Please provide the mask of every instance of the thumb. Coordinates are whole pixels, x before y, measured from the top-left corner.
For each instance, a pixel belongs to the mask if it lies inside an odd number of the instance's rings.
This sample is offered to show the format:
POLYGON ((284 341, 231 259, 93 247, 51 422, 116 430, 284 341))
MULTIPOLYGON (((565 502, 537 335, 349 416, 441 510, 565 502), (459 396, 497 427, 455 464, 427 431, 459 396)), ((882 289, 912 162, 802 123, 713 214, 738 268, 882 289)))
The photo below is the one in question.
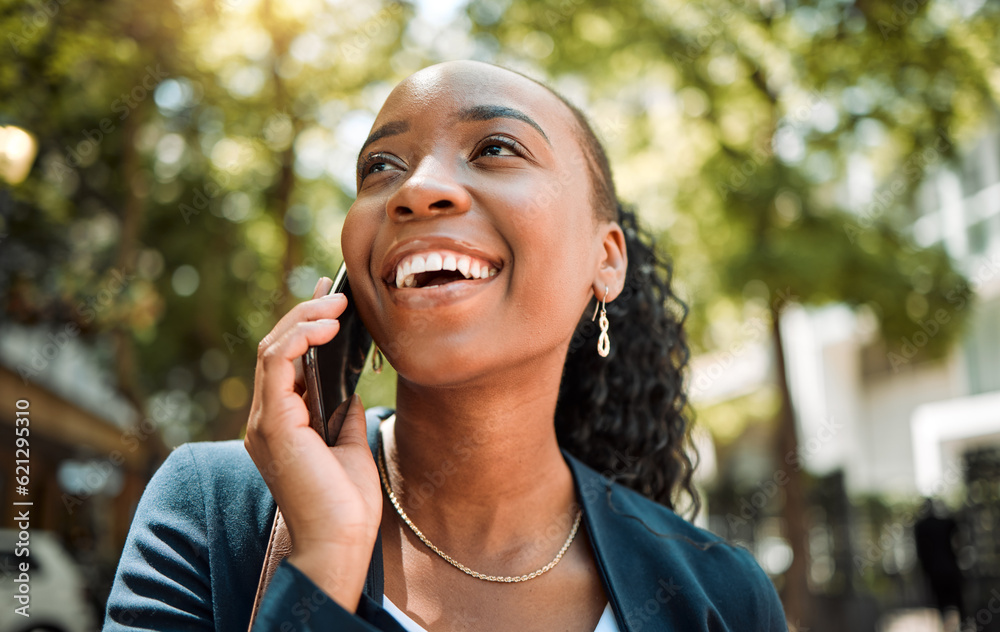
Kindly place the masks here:
POLYGON ((359 395, 354 393, 349 401, 349 406, 339 435, 336 441, 336 446, 346 445, 354 443, 368 447, 367 432, 367 424, 364 407, 361 399, 359 395))

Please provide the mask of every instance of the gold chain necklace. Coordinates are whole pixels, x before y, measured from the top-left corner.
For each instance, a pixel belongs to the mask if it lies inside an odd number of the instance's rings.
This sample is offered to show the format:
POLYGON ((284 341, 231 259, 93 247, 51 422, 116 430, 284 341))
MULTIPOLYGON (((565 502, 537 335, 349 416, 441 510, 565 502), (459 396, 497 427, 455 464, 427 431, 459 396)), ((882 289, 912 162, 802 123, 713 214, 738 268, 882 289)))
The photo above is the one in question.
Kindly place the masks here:
POLYGON ((406 514, 392 489, 391 484, 386 473, 385 461, 381 430, 379 430, 378 439, 378 469, 383 486, 392 504, 403 521, 424 544, 447 562, 471 576, 485 581, 507 583, 517 583, 536 578, 554 568, 562 558, 572 543, 578 531, 582 518, 582 509, 578 511, 570 532, 566 540, 554 559, 541 568, 525 575, 517 576, 499 576, 489 575, 475 571, 457 561, 442 551, 430 541, 416 526, 406 514))

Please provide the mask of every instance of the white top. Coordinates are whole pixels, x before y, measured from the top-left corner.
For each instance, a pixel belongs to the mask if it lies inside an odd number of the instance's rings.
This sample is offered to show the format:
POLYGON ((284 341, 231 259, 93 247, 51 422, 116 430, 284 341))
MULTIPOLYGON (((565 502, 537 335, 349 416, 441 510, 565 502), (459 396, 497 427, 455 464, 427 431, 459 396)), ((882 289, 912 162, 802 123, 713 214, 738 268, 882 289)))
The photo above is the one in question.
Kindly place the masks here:
MULTIPOLYGON (((386 595, 383 595, 383 608, 388 611, 407 632, 427 632, 424 628, 414 621, 394 604, 386 595)), ((612 610, 608 602, 599 620, 594 632, 620 632, 612 610)))

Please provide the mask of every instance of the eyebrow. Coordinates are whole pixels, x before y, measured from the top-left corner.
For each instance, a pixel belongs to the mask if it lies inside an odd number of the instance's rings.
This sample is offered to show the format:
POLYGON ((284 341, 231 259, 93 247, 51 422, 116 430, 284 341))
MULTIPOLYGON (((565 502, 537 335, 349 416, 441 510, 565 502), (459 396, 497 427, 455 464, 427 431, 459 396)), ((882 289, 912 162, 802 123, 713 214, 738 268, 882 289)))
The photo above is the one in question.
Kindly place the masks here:
POLYGON ((359 153, 359 159, 369 145, 382 138, 400 134, 409 130, 409 123, 405 121, 393 121, 383 125, 371 133, 364 143, 359 153))
POLYGON ((547 136, 540 126, 532 119, 527 115, 520 111, 506 106, 486 105, 478 105, 464 109, 460 114, 460 120, 467 121, 484 121, 499 118, 507 118, 521 121, 530 125, 538 131, 548 144, 552 145, 547 136))

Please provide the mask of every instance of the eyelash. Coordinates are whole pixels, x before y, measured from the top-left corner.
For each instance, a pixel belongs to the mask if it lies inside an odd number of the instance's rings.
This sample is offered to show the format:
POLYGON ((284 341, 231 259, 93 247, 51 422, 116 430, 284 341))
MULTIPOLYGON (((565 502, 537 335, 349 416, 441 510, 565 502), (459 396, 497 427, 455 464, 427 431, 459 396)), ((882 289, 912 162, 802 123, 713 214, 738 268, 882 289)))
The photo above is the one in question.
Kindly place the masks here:
POLYGON ((359 174, 362 181, 369 175, 371 175, 370 169, 377 164, 391 162, 389 154, 377 152, 368 154, 362 163, 359 168, 359 174))
POLYGON ((508 137, 500 135, 494 135, 485 139, 478 146, 474 157, 481 157, 484 150, 489 146, 498 145, 507 149, 520 156, 524 156, 526 152, 523 146, 518 142, 508 137))
MULTIPOLYGON (((523 146, 518 142, 508 137, 500 135, 493 135, 480 142, 473 155, 473 159, 483 157, 482 153, 487 147, 494 146, 500 146, 511 151, 519 156, 524 156, 526 152, 523 146)), ((391 162, 388 154, 378 152, 369 154, 362 163, 359 169, 360 177, 362 181, 368 176, 372 174, 371 168, 378 164, 391 162)))

